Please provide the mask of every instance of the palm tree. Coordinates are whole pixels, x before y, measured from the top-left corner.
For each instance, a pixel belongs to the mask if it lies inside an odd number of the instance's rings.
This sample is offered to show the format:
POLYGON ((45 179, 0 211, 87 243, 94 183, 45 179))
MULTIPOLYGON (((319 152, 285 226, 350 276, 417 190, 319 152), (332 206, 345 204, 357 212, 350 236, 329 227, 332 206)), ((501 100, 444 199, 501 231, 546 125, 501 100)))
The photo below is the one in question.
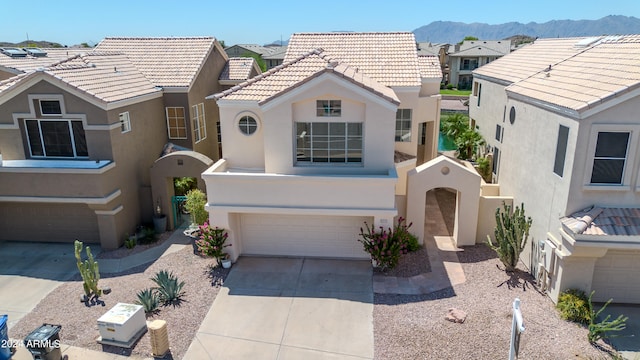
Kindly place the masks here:
POLYGON ((441 124, 441 130, 444 135, 454 140, 461 134, 469 128, 469 122, 468 117, 464 115, 459 113, 453 114, 442 118, 441 124))
POLYGON ((485 142, 480 133, 474 129, 468 128, 463 132, 459 136, 455 138, 455 143, 457 148, 458 154, 458 158, 465 160, 470 160, 475 154, 478 147, 484 145, 485 142))

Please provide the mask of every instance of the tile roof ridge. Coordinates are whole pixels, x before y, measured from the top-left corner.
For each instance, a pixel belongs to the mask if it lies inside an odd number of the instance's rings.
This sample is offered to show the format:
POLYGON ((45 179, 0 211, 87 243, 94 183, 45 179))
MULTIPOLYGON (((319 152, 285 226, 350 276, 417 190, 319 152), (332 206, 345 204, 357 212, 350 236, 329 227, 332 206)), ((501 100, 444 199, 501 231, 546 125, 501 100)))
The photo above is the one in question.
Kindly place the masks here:
POLYGON ((250 85, 260 80, 278 72, 296 63, 313 55, 318 55, 320 58, 320 54, 324 52, 320 47, 302 54, 290 61, 279 65, 271 69, 264 73, 258 75, 244 82, 222 92, 213 95, 212 98, 217 100, 222 98, 234 92, 250 85))
POLYGON ((115 36, 113 37, 106 37, 102 40, 110 39, 111 40, 151 40, 174 39, 216 39, 212 36, 161 36, 155 37, 151 36, 143 37, 145 36, 139 37, 121 37, 115 36))
POLYGON ((353 34, 351 35, 384 34, 414 34, 409 31, 391 31, 387 32, 381 31, 359 32, 347 31, 337 31, 335 32, 301 32, 293 33, 292 36, 295 35, 348 35, 353 34))
POLYGON ((76 59, 81 58, 82 54, 77 54, 67 58, 46 66, 46 68, 53 68, 76 59))

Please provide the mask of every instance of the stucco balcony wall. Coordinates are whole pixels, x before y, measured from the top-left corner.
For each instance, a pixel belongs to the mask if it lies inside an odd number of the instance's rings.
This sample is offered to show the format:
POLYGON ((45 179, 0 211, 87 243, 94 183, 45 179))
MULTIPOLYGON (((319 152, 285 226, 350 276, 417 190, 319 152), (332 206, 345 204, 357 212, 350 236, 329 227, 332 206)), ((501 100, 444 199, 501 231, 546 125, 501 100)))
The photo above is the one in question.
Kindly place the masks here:
POLYGON ((258 170, 254 171, 235 169, 223 159, 219 161, 201 175, 206 183, 209 206, 237 207, 261 207, 333 209, 394 209, 395 193, 395 185, 397 181, 397 175, 394 169, 390 169, 386 172, 359 173, 351 175, 337 175, 315 174, 292 175, 268 173, 258 170))

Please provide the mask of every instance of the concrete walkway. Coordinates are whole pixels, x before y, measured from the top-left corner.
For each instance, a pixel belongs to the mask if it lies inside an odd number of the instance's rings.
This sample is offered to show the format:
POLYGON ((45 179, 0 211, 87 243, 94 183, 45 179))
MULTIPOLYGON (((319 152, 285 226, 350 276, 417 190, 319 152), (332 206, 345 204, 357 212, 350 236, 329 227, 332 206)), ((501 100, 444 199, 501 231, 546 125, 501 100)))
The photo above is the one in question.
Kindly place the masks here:
POLYGON ((184 359, 339 359, 373 359, 373 316, 372 269, 369 261, 357 261, 281 258, 241 258, 234 266, 201 326, 184 359))

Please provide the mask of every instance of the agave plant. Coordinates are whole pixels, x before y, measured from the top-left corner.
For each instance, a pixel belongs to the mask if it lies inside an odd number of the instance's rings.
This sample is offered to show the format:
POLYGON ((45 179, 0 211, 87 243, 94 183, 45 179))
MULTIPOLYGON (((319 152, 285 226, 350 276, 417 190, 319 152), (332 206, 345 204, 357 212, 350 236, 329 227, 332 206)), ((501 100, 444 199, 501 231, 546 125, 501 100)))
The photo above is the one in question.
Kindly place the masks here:
POLYGON ((165 270, 162 270, 156 274, 151 280, 158 286, 154 288, 157 292, 160 300, 166 305, 172 304, 173 305, 179 305, 184 294, 183 288, 185 284, 184 281, 180 282, 174 274, 165 270))
POLYGON ((146 314, 149 315, 154 313, 158 311, 159 302, 160 302, 157 292, 152 289, 149 288, 142 290, 137 293, 137 299, 136 303, 142 305, 146 314))

